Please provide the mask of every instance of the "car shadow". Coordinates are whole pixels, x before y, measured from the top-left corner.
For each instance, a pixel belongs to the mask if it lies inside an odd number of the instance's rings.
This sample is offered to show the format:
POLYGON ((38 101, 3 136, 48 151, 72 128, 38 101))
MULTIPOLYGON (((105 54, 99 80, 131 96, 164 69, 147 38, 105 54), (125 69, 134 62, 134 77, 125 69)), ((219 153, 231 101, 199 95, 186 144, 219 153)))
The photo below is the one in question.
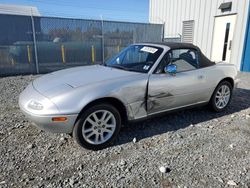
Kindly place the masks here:
POLYGON ((234 90, 233 97, 231 103, 225 111, 218 113, 213 112, 209 108, 205 107, 199 107, 187 110, 178 111, 178 112, 169 113, 143 121, 135 123, 131 123, 127 126, 123 127, 118 138, 114 144, 115 145, 119 145, 127 143, 132 141, 134 137, 138 141, 145 138, 151 137, 155 135, 159 135, 167 132, 174 131, 190 126, 191 124, 195 125, 203 122, 212 120, 241 111, 250 107, 250 102, 249 98, 250 94, 250 90, 238 88, 234 90))

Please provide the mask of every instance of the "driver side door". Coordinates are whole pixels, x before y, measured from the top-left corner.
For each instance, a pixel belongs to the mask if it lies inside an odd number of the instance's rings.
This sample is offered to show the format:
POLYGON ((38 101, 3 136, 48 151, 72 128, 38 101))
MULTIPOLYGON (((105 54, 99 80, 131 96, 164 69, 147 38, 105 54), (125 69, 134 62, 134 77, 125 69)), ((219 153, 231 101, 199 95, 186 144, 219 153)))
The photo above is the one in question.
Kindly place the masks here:
POLYGON ((170 54, 166 54, 160 63, 158 67, 163 68, 167 65, 171 63, 177 65, 177 72, 173 75, 166 73, 162 70, 157 70, 149 77, 148 90, 148 94, 147 109, 148 115, 161 112, 175 109, 191 105, 205 102, 206 98, 204 95, 205 90, 204 84, 206 84, 206 80, 204 72, 199 68, 198 54, 196 50, 192 49, 175 49, 168 52, 166 52, 170 54), (162 65, 163 62, 166 65, 162 65))

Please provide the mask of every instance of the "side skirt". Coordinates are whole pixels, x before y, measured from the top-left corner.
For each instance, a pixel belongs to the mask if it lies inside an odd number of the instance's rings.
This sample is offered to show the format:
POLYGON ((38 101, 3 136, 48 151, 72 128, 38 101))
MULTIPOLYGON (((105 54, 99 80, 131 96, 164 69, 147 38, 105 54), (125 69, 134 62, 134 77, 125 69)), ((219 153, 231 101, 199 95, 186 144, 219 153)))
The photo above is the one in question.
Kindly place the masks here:
POLYGON ((203 103, 198 103, 182 107, 171 109, 170 109, 156 113, 150 114, 147 116, 132 120, 127 121, 130 123, 134 123, 143 121, 154 118, 155 117, 160 117, 170 113, 176 112, 184 110, 191 109, 197 107, 205 106, 209 103, 207 102, 201 102, 203 103))

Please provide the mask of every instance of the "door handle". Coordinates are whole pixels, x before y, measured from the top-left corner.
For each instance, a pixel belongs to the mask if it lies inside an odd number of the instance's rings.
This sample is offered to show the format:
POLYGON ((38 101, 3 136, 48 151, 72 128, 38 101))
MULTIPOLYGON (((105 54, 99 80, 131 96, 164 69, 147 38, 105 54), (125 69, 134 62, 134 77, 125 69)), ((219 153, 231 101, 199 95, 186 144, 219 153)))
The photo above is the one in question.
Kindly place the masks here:
POLYGON ((199 75, 198 78, 199 79, 204 79, 204 76, 203 75, 199 75))
POLYGON ((232 46, 232 40, 230 40, 229 45, 229 50, 231 50, 232 46))

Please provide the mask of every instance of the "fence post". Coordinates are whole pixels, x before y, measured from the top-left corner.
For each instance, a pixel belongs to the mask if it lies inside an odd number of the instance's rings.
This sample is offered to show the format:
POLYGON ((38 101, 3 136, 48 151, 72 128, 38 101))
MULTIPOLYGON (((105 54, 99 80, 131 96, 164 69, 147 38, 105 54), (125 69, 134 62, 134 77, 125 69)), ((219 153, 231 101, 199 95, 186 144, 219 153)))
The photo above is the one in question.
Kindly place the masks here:
POLYGON ((34 47, 35 61, 36 69, 36 73, 39 74, 38 58, 37 51, 36 35, 35 27, 33 15, 31 14, 32 29, 33 37, 34 47))
POLYGON ((102 37, 102 63, 104 63, 105 59, 105 58, 104 55, 105 57, 104 50, 104 25, 103 18, 101 15, 101 23, 102 37))
POLYGON ((91 47, 91 55, 92 63, 95 63, 95 49, 93 44, 91 47))

